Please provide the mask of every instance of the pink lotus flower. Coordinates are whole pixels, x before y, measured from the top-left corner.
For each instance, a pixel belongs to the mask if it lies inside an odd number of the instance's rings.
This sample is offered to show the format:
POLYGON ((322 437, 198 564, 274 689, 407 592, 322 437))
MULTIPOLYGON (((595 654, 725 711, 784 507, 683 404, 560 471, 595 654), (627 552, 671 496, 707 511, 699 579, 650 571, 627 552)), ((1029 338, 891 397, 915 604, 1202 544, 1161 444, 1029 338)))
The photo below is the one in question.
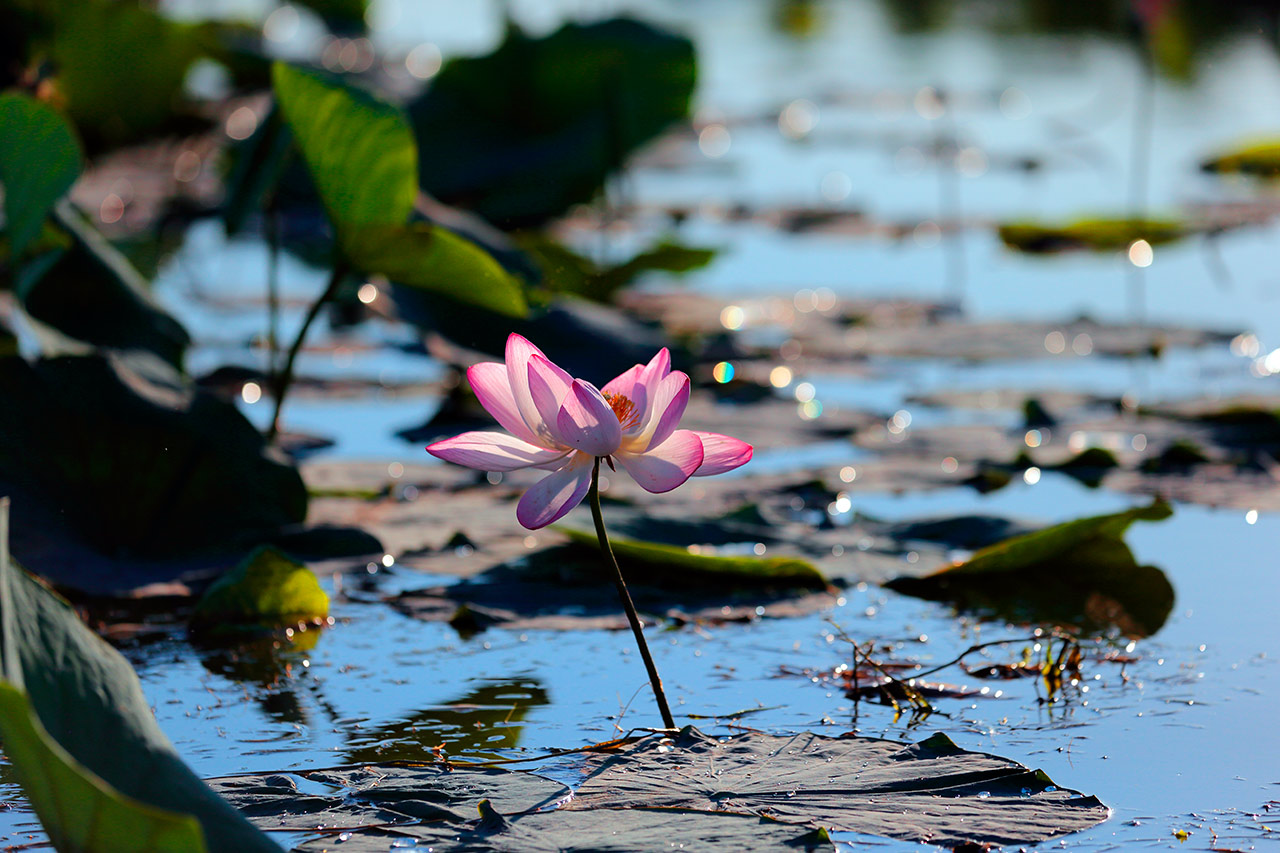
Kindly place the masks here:
POLYGON ((679 487, 691 476, 709 476, 735 469, 751 459, 753 447, 739 440, 715 433, 676 429, 690 397, 690 379, 685 373, 670 370, 670 355, 664 347, 647 365, 636 365, 600 388, 573 377, 550 361, 534 344, 514 333, 507 341, 504 363, 479 363, 468 369, 468 378, 480 403, 509 432, 469 432, 431 444, 425 449, 438 458, 484 471, 506 471, 531 467, 552 472, 524 493, 517 507, 517 519, 525 528, 539 529, 561 518, 581 501, 590 487, 594 460, 602 457, 612 469, 617 462, 646 490, 659 494, 679 487))

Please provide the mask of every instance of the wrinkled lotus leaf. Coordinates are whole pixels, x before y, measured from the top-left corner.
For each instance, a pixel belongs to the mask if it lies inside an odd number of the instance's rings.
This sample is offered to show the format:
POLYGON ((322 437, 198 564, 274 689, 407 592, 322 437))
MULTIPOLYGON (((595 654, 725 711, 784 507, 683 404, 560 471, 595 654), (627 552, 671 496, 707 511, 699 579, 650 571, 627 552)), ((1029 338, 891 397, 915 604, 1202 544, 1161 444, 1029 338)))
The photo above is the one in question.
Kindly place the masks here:
POLYGON ((999 237, 1011 249, 1033 254, 1043 254, 1071 250, 1113 251, 1127 248, 1134 240, 1143 239, 1153 246, 1173 242, 1187 235, 1190 231, 1184 223, 1167 220, 1129 219, 1090 219, 1059 226, 1036 223, 1010 223, 999 226, 999 237))
POLYGON ((14 288, 24 310, 35 319, 76 340, 96 346, 125 350, 138 349, 149 351, 180 370, 190 338, 184 327, 153 300, 147 282, 128 260, 65 203, 55 208, 54 217, 69 241, 67 247, 50 250, 24 264, 14 288))
POLYGON ((299 830, 366 826, 370 824, 410 824, 419 821, 445 821, 459 824, 474 814, 480 800, 488 799, 506 815, 550 807, 571 795, 566 786, 528 773, 491 769, 434 766, 365 765, 361 767, 243 775, 209 780, 209 785, 262 829, 288 829, 299 830))
POLYGON ((1208 158, 1201 163, 1202 171, 1225 174, 1238 173, 1269 179, 1280 177, 1280 141, 1268 140, 1245 145, 1218 155, 1208 158))
POLYGON ((298 146, 336 232, 339 249, 348 262, 363 273, 384 275, 402 284, 440 293, 454 299, 511 316, 523 316, 527 310, 519 284, 489 255, 470 241, 427 223, 408 223, 417 193, 417 147, 404 115, 396 108, 359 89, 277 62, 273 67, 273 82, 280 109, 298 146))
POLYGON ((1159 521, 1173 514, 1168 504, 1158 500, 1149 506, 1062 523, 977 550, 968 561, 945 567, 924 577, 899 577, 886 584, 899 592, 939 601, 950 601, 965 609, 990 612, 1020 621, 1049 621, 1091 628, 1115 627, 1129 636, 1147 636, 1161 628, 1174 604, 1174 591, 1165 574, 1156 567, 1139 565, 1122 538, 1129 526, 1136 520, 1159 521))
MULTIPOLYGON (((51 507, 90 545, 105 555, 155 558, 247 547, 306 517, 307 495, 299 473, 267 448, 261 436, 231 403, 196 389, 156 359, 102 354, 26 361, 18 357, 0 360, 0 396, 7 402, 0 410, 0 482, 51 507)), ((42 574, 57 578, 59 566, 37 565, 42 574)), ((15 552, 28 531, 19 523, 15 552)))
MULTIPOLYGON (((614 537, 610 537, 610 544, 622 570, 630 576, 645 578, 647 582, 670 580, 716 583, 727 586, 767 586, 818 589, 824 589, 828 584, 817 568, 807 561, 792 557, 728 556, 695 554, 679 546, 614 537)), ((576 545, 600 553, 596 532, 556 526, 557 530, 567 536, 576 545)))
MULTIPOLYGON (((160 832, 155 847, 131 847, 135 839, 118 838, 129 818, 117 813, 120 825, 106 819, 94 828, 93 816, 109 817, 114 807, 102 812, 80 801, 79 783, 62 778, 70 763, 44 764, 29 775, 18 769, 37 810, 52 797, 74 810, 38 812, 42 820, 56 821, 60 814, 72 818, 66 825, 45 824, 50 836, 70 841, 95 833, 109 845, 99 850, 204 850, 203 846, 181 846, 191 835, 183 830, 178 816, 191 815, 198 820, 209 850, 219 853, 268 853, 279 849, 192 773, 160 730, 132 668, 122 656, 82 624, 70 606, 0 554, 0 665, 6 685, 3 702, 7 711, 21 712, 23 689, 36 718, 64 757, 123 795, 154 809, 171 813, 153 828, 160 832)), ((4 726, 5 752, 16 765, 28 742, 20 730, 15 734, 4 726)), ((139 833, 150 831, 145 824, 132 824, 139 833)), ((95 850, 71 844, 61 850, 95 850)))
POLYGON ((569 24, 544 38, 531 38, 512 25, 498 50, 486 56, 450 60, 409 110, 420 151, 419 165, 422 187, 443 202, 472 210, 502 228, 537 226, 592 198, 610 173, 619 168, 632 151, 687 115, 696 73, 694 47, 688 39, 661 31, 637 21, 619 18, 585 25, 569 24))
POLYGON ((679 274, 705 267, 717 254, 712 249, 689 247, 666 239, 620 264, 602 266, 545 235, 527 235, 519 241, 521 247, 533 257, 542 274, 542 285, 551 292, 572 294, 599 302, 610 303, 617 292, 631 284, 643 274, 653 272, 679 274))
POLYGON ((298 846, 298 852, 340 851, 347 853, 386 853, 397 839, 416 842, 416 847, 447 853, 622 853, 677 849, 696 851, 792 851, 835 850, 827 834, 750 815, 720 814, 674 809, 605 809, 577 812, 559 810, 508 817, 483 804, 480 818, 461 825, 434 825, 386 831, 372 830, 354 832, 337 848, 329 840, 317 839, 298 846))
POLYGON ((271 547, 262 547, 257 549, 232 570, 221 577, 204 592, 192 615, 192 628, 204 631, 226 631, 235 627, 264 628, 282 627, 323 618, 328 615, 329 600, 314 573, 304 565, 293 560, 271 547))
POLYGON ((609 808, 669 808, 759 815, 782 821, 945 845, 968 843, 1014 844, 1031 843, 1096 825, 1107 818, 1110 810, 1094 797, 1056 787, 1044 773, 995 756, 961 750, 941 733, 915 745, 869 738, 833 738, 807 733, 784 737, 748 732, 719 741, 687 726, 671 745, 656 737, 643 739, 617 755, 592 760, 598 765, 563 808, 569 810, 609 808))
POLYGON ((24 94, 7 93, 0 96, 0 183, 4 188, 5 233, 8 238, 10 255, 16 262, 30 242, 38 235, 53 204, 70 189, 79 174, 83 153, 67 121, 54 109, 24 94))

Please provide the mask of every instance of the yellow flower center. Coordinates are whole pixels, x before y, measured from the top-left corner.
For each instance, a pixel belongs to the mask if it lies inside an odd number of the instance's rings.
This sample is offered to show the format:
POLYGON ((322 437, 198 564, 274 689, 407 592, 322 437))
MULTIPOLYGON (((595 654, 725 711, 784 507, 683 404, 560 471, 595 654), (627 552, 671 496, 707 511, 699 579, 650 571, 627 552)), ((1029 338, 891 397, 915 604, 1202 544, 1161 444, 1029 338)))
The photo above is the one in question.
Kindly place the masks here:
POLYGON ((624 395, 605 393, 604 396, 618 420, 623 430, 631 429, 639 426, 640 415, 634 402, 624 395))

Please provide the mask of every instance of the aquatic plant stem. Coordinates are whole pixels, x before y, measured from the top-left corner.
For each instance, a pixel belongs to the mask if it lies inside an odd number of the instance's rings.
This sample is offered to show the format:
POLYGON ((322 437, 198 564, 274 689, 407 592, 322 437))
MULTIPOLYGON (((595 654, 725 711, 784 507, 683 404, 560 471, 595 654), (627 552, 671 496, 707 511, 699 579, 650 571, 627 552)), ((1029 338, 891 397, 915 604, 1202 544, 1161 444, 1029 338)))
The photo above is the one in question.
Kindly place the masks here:
POLYGON ((309 330, 322 309, 334 297, 348 271, 346 265, 338 261, 333 268, 330 279, 324 291, 310 307, 301 327, 290 347, 276 382, 275 393, 275 410, 266 436, 269 443, 274 441, 279 434, 280 418, 284 402, 294 377, 294 365, 309 330))
POLYGON ((603 521, 599 491, 599 472, 601 459, 597 457, 594 462, 589 497, 596 531, 601 549, 612 571, 612 575, 619 598, 625 610, 648 674, 665 729, 676 729, 675 724, 666 699, 661 680, 643 634, 643 626, 627 588, 615 556, 612 551, 603 521))

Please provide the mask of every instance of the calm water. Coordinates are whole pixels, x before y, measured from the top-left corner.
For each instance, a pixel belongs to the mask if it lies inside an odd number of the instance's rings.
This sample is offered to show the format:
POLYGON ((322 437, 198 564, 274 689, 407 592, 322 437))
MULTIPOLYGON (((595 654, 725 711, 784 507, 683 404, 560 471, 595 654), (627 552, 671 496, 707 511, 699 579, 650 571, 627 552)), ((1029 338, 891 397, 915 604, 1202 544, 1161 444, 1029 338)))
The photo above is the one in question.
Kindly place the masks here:
MULTIPOLYGON (((817 4, 822 26, 805 39, 778 32, 775 3, 710 0, 635 4, 567 2, 509 3, 534 30, 548 29, 564 18, 633 9, 692 35, 701 54, 698 123, 724 122, 731 143, 721 157, 706 157, 691 136, 678 150, 681 167, 640 166, 628 176, 626 199, 646 205, 694 205, 707 212, 683 225, 682 239, 722 249, 715 263, 686 281, 695 290, 731 296, 825 286, 839 294, 959 297, 971 318, 1125 319, 1129 269, 1118 255, 1022 258, 1004 250, 988 224, 1009 218, 1123 214, 1129 201, 1131 112, 1141 75, 1131 47, 1099 37, 998 36, 964 25, 927 35, 899 36, 875 1, 817 4), (861 210, 874 223, 907 225, 906 238, 794 236, 758 225, 726 223, 715 212, 735 203, 757 208, 799 205, 861 210), (959 182, 958 198, 943 204, 943 173, 922 154, 944 123, 981 156, 959 182), (784 138, 773 118, 796 98, 816 104, 817 123, 802 143, 784 138), (915 106, 921 87, 945 85, 961 102, 944 119, 926 119, 915 106), (968 224, 959 236, 933 241, 919 223, 956 219, 968 224), (1045 166, 1030 174, 1000 164, 1033 156, 1045 166)), ((1157 636, 1138 642, 1125 681, 1114 663, 1085 666, 1087 690, 1046 707, 1029 681, 982 683, 1006 691, 1001 698, 939 699, 937 713, 911 726, 881 706, 862 704, 856 725, 862 734, 919 740, 941 730, 965 748, 994 752, 1046 770, 1058 784, 1096 794, 1116 810, 1108 823, 1063 841, 1075 850, 1181 847, 1173 832, 1191 831, 1188 847, 1262 847, 1263 833, 1247 814, 1277 800, 1279 736, 1271 722, 1280 688, 1276 634, 1280 597, 1274 566, 1280 519, 1265 514, 1249 525, 1242 512, 1179 505, 1170 522, 1135 527, 1128 537, 1140 562, 1161 566, 1178 592, 1174 613, 1157 636)), ((208 775, 410 757, 444 740, 454 751, 577 746, 657 721, 644 694, 644 673, 625 633, 490 631, 465 641, 446 625, 415 622, 376 602, 336 601, 337 624, 314 644, 252 667, 191 649, 178 635, 127 648, 163 727, 198 772, 208 775)), ((680 713, 714 714, 775 705, 744 720, 764 730, 845 731, 852 725, 852 703, 833 687, 781 672, 831 668, 848 657, 825 620, 831 617, 857 639, 900 640, 902 657, 943 662, 976 641, 1025 635, 1025 629, 955 618, 947 608, 872 588, 849 590, 844 605, 825 615, 654 635, 658 662, 680 713)), ((1243 136, 1280 131, 1280 63, 1263 37, 1245 32, 1202 57, 1194 83, 1158 83, 1149 161, 1151 210, 1176 214, 1192 205, 1262 197, 1247 184, 1211 180, 1194 169, 1198 158, 1243 136)), ((893 412, 911 395, 952 388, 1061 388, 1111 394, 1138 389, 1146 399, 1240 392, 1275 393, 1276 378, 1251 375, 1249 360, 1215 349, 1172 352, 1138 377, 1125 363, 1095 357, 980 365, 924 360, 879 360, 867 382, 812 375, 820 397, 843 406, 893 412)), ((392 436, 434 410, 433 397, 394 391, 394 385, 440 378, 439 366, 400 347, 413 341, 411 329, 383 323, 342 339, 345 351, 318 350, 300 362, 308 376, 368 379, 375 390, 344 399, 297 398, 289 407, 289 425, 335 438, 330 458, 420 461, 421 451, 392 436)), ((1157 250, 1145 279, 1150 318, 1258 334, 1261 354, 1280 347, 1275 223, 1229 232, 1218 239, 1216 268, 1202 237, 1157 250)), ((262 332, 265 251, 253 240, 228 244, 215 226, 199 226, 162 272, 157 291, 202 342, 190 361, 197 372, 225 363, 255 364, 245 340, 262 332)), ((857 510, 886 518, 985 512, 1051 521, 1126 508, 1131 500, 1048 473, 1036 486, 1019 484, 983 498, 968 490, 857 497, 857 510)), ((393 54, 430 40, 446 53, 486 51, 501 34, 496 3, 375 2, 373 41, 393 54)), ((776 470, 852 460, 854 451, 841 443, 762 456, 761 467, 776 470)), ((323 274, 289 262, 282 271, 285 295, 303 300, 323 286, 323 274)), ((374 593, 426 585, 436 580, 394 566, 374 579, 374 593)), ((0 813, 0 831, 15 844, 35 826, 30 814, 0 813)), ((915 409, 919 423, 971 419, 973 413, 915 409)), ((264 400, 244 408, 257 424, 270 416, 264 400)), ((955 669, 938 679, 979 686, 955 669)), ((285 312, 285 333, 301 319, 299 308, 285 312)))

